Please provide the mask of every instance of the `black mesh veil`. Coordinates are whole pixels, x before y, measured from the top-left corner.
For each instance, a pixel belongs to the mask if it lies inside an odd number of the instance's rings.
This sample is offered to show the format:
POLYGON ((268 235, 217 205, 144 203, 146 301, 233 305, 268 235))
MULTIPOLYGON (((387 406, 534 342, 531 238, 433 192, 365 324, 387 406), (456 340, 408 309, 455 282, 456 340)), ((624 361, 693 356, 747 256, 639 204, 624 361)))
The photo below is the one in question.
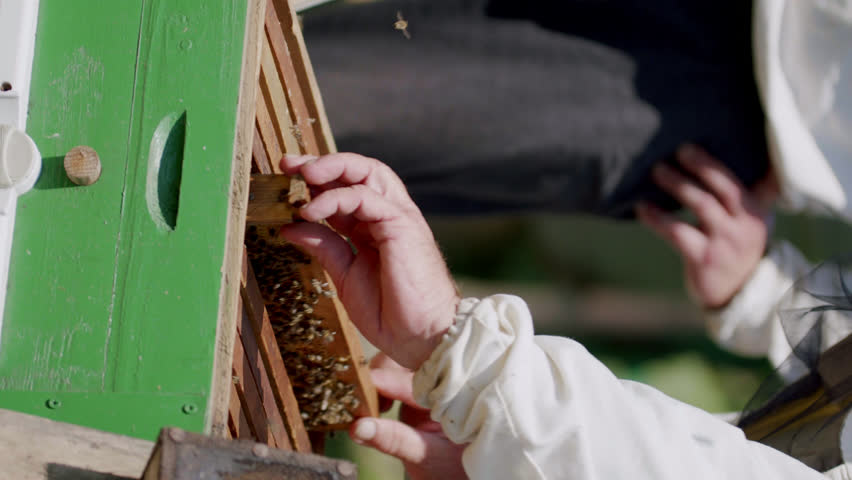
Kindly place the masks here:
POLYGON ((778 313, 786 339, 792 349, 790 355, 771 378, 765 382, 744 409, 738 423, 749 439, 762 442, 790 455, 818 470, 825 471, 844 462, 841 446, 841 436, 852 399, 852 285, 852 255, 821 264, 801 279, 797 280, 778 305, 778 313))

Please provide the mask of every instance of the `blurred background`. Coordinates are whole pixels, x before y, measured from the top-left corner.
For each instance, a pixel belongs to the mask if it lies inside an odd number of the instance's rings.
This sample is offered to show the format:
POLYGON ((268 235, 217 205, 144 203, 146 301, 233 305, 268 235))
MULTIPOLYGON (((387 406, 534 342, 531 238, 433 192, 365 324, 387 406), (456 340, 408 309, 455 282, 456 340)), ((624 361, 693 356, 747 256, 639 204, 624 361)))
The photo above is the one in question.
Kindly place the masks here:
MULTIPOLYGON (((682 141, 698 141, 722 159, 747 185, 765 173, 767 164, 762 118, 750 66, 750 2, 736 2, 721 10, 716 2, 689 2, 689 7, 661 0, 654 9, 634 1, 530 2, 520 11, 499 10, 500 2, 481 0, 340 0, 323 4, 304 13, 304 34, 339 150, 367 154, 388 162, 403 178, 429 221, 464 297, 506 293, 522 296, 532 309, 537 333, 568 336, 581 342, 619 377, 647 383, 676 398, 714 413, 740 410, 772 370, 766 359, 742 358, 719 349, 705 334, 701 312, 686 297, 679 258, 674 251, 630 218, 636 199, 650 198, 666 202, 647 180, 647 170, 657 161, 665 161, 682 141), (626 35, 624 23, 638 16, 654 34, 639 29, 626 35), (547 15, 573 15, 569 26, 548 24, 547 15), (552 10, 555 4, 575 4, 575 11, 552 10), (605 88, 583 86, 583 82, 613 83, 605 88), (559 54, 561 47, 575 53, 569 61, 559 54), (543 15, 528 5, 548 7, 543 15)), ((852 229, 833 219, 778 213, 772 237, 789 240, 814 262, 849 251, 852 229)), ((362 479, 403 478, 399 462, 353 444, 343 432, 329 438, 327 454, 357 461, 362 479)))

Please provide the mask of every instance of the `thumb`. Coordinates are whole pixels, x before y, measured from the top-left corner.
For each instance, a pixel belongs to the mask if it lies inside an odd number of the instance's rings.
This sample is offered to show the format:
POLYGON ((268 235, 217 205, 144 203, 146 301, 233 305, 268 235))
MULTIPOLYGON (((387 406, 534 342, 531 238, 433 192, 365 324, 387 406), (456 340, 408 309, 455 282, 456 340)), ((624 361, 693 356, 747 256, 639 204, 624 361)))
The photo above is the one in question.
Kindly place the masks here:
POLYGON ((349 431, 352 438, 356 443, 368 446, 398 459, 406 463, 417 465, 427 461, 427 456, 431 458, 447 458, 459 450, 459 446, 437 433, 419 431, 401 422, 389 419, 379 418, 362 418, 355 422, 349 431))

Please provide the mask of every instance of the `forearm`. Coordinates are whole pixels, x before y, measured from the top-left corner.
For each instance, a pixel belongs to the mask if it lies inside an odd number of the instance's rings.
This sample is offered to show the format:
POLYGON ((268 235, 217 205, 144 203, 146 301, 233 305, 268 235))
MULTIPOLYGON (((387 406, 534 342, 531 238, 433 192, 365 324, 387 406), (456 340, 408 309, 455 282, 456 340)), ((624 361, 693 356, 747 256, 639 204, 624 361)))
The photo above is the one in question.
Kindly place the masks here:
POLYGON ((661 480, 690 478, 756 478, 790 479, 822 478, 819 474, 796 461, 762 445, 745 440, 741 431, 699 410, 669 398, 647 386, 618 380, 577 342, 562 338, 533 336, 531 318, 524 302, 516 297, 494 296, 477 303, 464 301, 459 322, 414 379, 419 401, 432 408, 433 418, 441 423, 447 435, 456 442, 471 442, 464 456, 465 469, 472 478, 643 478, 661 480))

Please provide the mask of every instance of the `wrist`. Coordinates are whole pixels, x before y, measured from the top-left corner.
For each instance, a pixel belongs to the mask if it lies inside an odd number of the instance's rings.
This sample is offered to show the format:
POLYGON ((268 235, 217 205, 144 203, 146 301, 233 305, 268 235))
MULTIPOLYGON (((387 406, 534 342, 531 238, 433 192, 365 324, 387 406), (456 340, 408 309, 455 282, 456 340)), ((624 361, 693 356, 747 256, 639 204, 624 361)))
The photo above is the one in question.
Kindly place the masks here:
POLYGON ((453 299, 449 304, 449 308, 445 312, 439 316, 437 321, 432 323, 433 327, 430 332, 426 335, 418 349, 419 353, 412 358, 410 369, 417 370, 427 361, 442 342, 451 328, 455 323, 461 298, 456 294, 453 299))

